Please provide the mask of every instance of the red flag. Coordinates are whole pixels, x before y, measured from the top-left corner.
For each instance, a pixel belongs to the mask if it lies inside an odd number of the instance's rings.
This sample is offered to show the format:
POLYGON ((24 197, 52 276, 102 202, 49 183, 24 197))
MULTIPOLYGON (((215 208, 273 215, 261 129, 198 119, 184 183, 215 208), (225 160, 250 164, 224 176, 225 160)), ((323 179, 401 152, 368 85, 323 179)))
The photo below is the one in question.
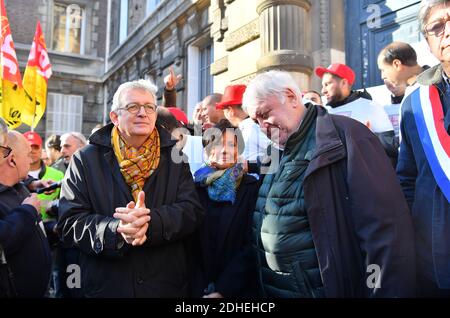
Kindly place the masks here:
POLYGON ((23 103, 24 94, 23 93, 21 76, 18 64, 8 19, 6 14, 6 10, 4 4, 4 0, 0 0, 1 4, 0 9, 1 13, 0 48, 0 60, 1 82, 0 115, 5 119, 11 128, 17 128, 21 123, 21 114, 20 110, 23 103))
POLYGON ((23 87, 26 93, 26 97, 22 113, 22 122, 34 128, 35 128, 45 111, 46 105, 47 83, 52 73, 51 67, 45 43, 45 41, 39 21, 37 23, 36 30, 23 80, 23 87))

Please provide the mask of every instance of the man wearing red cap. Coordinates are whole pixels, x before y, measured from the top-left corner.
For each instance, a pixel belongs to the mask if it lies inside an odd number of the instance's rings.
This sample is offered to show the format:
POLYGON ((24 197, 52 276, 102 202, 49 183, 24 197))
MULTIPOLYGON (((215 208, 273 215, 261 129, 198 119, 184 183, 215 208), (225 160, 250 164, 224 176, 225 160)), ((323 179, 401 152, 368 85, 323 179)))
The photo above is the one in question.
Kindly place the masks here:
MULTIPOLYGON (((30 157, 31 159, 30 169, 28 175, 38 180, 50 180, 54 182, 60 181, 64 178, 64 174, 62 172, 51 167, 47 167, 44 163, 41 158, 43 141, 39 134, 33 131, 29 131, 23 134, 29 143, 31 147, 30 157)), ((43 203, 59 199, 59 189, 51 194, 45 194, 43 193, 38 195, 39 200, 43 203)), ((41 213, 44 221, 50 217, 46 213, 47 204, 42 204, 41 209, 41 213)))
POLYGON ((223 110, 224 117, 235 127, 237 127, 241 130, 245 147, 242 156, 245 160, 252 161, 256 161, 258 157, 265 156, 267 147, 270 145, 270 141, 262 132, 259 125, 254 122, 242 108, 242 101, 243 95, 246 89, 246 85, 231 85, 226 87, 220 103, 216 103, 216 109, 223 110))
POLYGON ((391 159, 394 166, 396 165, 398 150, 398 145, 395 139, 395 133, 391 122, 383 107, 370 100, 370 95, 363 92, 351 90, 355 80, 355 74, 351 68, 343 64, 335 63, 326 68, 322 67, 317 67, 315 71, 316 75, 322 79, 322 94, 326 97, 328 106, 330 106, 329 113, 350 117, 362 123, 371 129, 379 138, 387 154, 391 159))

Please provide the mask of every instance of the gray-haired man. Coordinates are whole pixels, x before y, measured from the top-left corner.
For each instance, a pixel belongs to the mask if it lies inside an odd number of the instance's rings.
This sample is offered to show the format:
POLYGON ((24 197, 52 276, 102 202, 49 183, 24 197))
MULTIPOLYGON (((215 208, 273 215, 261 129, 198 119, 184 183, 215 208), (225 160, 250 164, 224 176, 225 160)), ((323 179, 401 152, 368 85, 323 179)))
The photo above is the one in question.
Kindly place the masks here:
POLYGON ((80 251, 81 287, 86 297, 186 297, 188 289, 186 249, 185 239, 200 225, 203 214, 187 162, 175 163, 170 156, 175 143, 170 134, 156 125, 156 86, 145 80, 123 83, 114 95, 110 116, 112 123, 98 130, 89 138, 90 144, 74 154, 62 186, 60 205, 59 233, 66 244, 75 245, 80 251))
POLYGON ((259 192, 254 220, 260 280, 265 295, 271 297, 406 297, 415 295, 415 277, 412 221, 404 198, 392 167, 377 137, 364 125, 344 116, 330 115, 323 107, 310 104, 303 105, 298 85, 287 72, 271 71, 257 76, 250 82, 244 95, 243 104, 251 118, 256 120, 283 152, 278 171, 265 177, 259 192))
POLYGON ((450 297, 450 111, 450 1, 440 0, 422 1, 419 16, 420 29, 425 36, 431 51, 441 63, 417 76, 418 87, 403 100, 402 107, 402 118, 400 126, 401 136, 401 141, 397 173, 411 211, 415 225, 415 238, 417 258, 418 288, 420 295, 426 297, 441 296, 450 297))

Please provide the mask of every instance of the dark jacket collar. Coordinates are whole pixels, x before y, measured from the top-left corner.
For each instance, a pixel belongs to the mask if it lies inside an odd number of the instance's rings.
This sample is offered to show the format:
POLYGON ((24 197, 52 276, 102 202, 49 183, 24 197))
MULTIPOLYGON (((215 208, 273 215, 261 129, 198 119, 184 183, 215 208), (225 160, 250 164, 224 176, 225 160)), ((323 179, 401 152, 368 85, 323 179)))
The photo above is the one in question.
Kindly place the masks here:
POLYGON ((305 174, 305 178, 318 169, 336 162, 346 157, 346 150, 343 142, 336 128, 331 116, 326 109, 320 106, 316 106, 318 110, 316 122, 316 149, 313 155, 310 163, 305 174))
POLYGON ((300 125, 299 129, 290 136, 287 141, 284 150, 285 155, 289 154, 291 151, 295 151, 302 143, 304 139, 308 133, 317 116, 317 107, 311 103, 305 104, 306 110, 304 117, 300 125))
POLYGON ((332 103, 328 103, 327 105, 332 107, 333 108, 339 107, 352 102, 360 98, 364 98, 370 100, 372 100, 372 98, 370 94, 365 90, 361 92, 359 91, 352 91, 350 95, 344 99, 340 101, 332 103))
POLYGON ((23 182, 19 182, 12 186, 7 186, 0 183, 0 194, 3 193, 5 193, 12 190, 17 192, 21 192, 21 191, 24 187, 22 183, 23 182))
MULTIPOLYGON (((89 143, 109 148, 112 148, 111 142, 111 138, 112 128, 115 126, 111 123, 98 130, 93 134, 89 138, 89 143)), ((160 147, 162 148, 174 146, 176 144, 176 140, 173 140, 171 134, 166 130, 158 125, 154 126, 158 130, 160 137, 160 147)))
POLYGON ((4 192, 11 188, 11 187, 4 185, 0 183, 0 193, 4 192))
POLYGON ((443 80, 442 74, 443 70, 442 66, 443 65, 439 64, 435 66, 431 68, 430 68, 422 73, 417 77, 417 81, 419 84, 429 86, 429 85, 440 84, 443 80))
POLYGON ((46 173, 47 168, 43 161, 41 159, 40 169, 41 169, 38 176, 38 179, 42 179, 46 173))

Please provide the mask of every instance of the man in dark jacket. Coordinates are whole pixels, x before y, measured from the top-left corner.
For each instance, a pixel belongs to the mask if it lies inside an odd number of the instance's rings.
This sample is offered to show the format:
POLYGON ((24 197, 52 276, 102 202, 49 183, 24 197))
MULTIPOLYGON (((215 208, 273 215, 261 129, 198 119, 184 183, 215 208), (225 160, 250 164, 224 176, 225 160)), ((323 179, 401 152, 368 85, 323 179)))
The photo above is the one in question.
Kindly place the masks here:
POLYGON ((171 157, 175 142, 165 130, 155 126, 156 118, 156 86, 147 81, 140 80, 121 84, 114 96, 110 117, 112 122, 91 135, 90 144, 73 155, 62 186, 58 230, 64 243, 78 247, 80 251, 81 287, 85 297, 187 297, 188 284, 186 239, 200 224, 203 213, 186 160, 177 164, 171 157))
POLYGON ((324 108, 309 104, 306 108, 301 101, 301 93, 296 83, 287 72, 271 71, 259 75, 250 83, 244 96, 244 104, 250 116, 258 122, 282 152, 279 168, 276 172, 266 175, 260 189, 254 217, 255 239, 258 256, 259 276, 263 294, 270 297, 406 297, 415 295, 415 268, 412 221, 394 171, 377 137, 365 126, 350 118, 328 114, 324 108))
MULTIPOLYGON (((44 233, 39 213, 40 205, 36 194, 32 195, 20 180, 27 177, 30 164, 29 154, 31 150, 27 140, 18 132, 9 132, 8 147, 5 142, 5 135, 2 129, 2 121, 0 117, 0 168, 1 172, 0 177, 0 246, 5 253, 5 257, 13 275, 12 283, 14 292, 10 290, 9 296, 30 297, 43 297, 47 289, 50 277, 51 262, 50 249, 44 233)), ((0 296, 4 295, 6 281, 2 281, 0 285, 0 296)))
POLYGON ((397 173, 412 213, 415 229, 418 282, 418 291, 420 296, 429 297, 450 297, 450 137, 450 54, 448 47, 450 40, 450 30, 447 26, 450 16, 449 1, 424 1, 421 6, 419 17, 421 29, 426 38, 431 51, 442 63, 424 72, 417 77, 418 85, 403 101, 400 129, 401 133, 401 143, 397 173))

